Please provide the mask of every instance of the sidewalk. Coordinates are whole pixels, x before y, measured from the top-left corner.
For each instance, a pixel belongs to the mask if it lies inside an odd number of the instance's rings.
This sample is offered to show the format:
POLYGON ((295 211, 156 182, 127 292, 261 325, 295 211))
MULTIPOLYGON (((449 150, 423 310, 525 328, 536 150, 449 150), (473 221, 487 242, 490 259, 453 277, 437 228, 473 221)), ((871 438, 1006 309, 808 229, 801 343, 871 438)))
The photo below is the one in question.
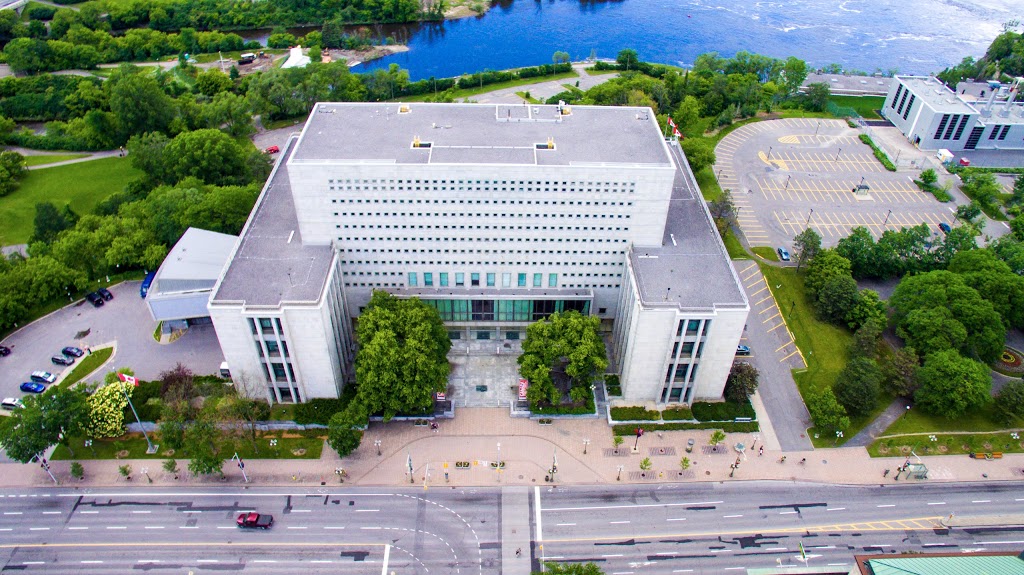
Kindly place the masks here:
MULTIPOLYGON (((540 426, 535 420, 510 418, 506 409, 459 409, 456 419, 442 422, 437 432, 410 422, 371 423, 358 450, 342 460, 326 446, 320 460, 246 460, 246 471, 252 485, 311 487, 339 483, 335 470, 344 467, 347 484, 374 486, 410 485, 407 466, 410 457, 414 471, 413 484, 422 485, 429 465, 429 486, 543 485, 554 458, 558 460, 555 484, 647 483, 770 480, 847 484, 894 483, 895 470, 906 458, 870 458, 862 447, 784 453, 787 461, 780 463, 782 452, 766 449, 763 456, 757 455, 761 441, 746 433, 729 434, 719 453, 712 453, 708 441, 711 431, 674 431, 646 433, 639 441, 639 454, 630 453, 635 437, 628 437, 616 455, 605 420, 558 420, 552 425, 540 426), (498 459, 498 442, 505 467, 500 474, 489 463, 498 459), (649 456, 653 467, 642 475, 639 462, 649 456), (683 456, 690 458, 691 466, 683 472, 678 463, 683 456), (738 442, 747 446, 745 459, 733 449, 738 442), (686 454, 684 448, 688 439, 695 439, 693 453, 686 454), (469 461, 469 469, 456 469, 456 461, 469 461), (729 473, 738 456, 741 462, 731 479, 729 473), (373 442, 380 438, 382 455, 378 456, 373 442), (584 439, 591 440, 584 455, 584 439), (449 479, 445 482, 445 462, 449 479)), ((228 460, 224 466, 226 481, 216 477, 193 477, 185 471, 188 461, 178 460, 181 471, 177 480, 162 470, 162 460, 82 461, 86 479, 80 482, 70 477, 68 461, 51 462, 51 470, 63 486, 145 487, 149 484, 141 470, 147 467, 154 486, 236 485, 243 483, 241 471, 228 460), (118 465, 132 465, 133 479, 128 483, 118 474, 118 465)), ((1024 454, 1008 454, 999 461, 972 460, 965 455, 924 457, 920 459, 929 467, 929 482, 1024 480, 1024 454)), ((48 487, 54 484, 38 465, 0 464, 5 487, 48 487)))

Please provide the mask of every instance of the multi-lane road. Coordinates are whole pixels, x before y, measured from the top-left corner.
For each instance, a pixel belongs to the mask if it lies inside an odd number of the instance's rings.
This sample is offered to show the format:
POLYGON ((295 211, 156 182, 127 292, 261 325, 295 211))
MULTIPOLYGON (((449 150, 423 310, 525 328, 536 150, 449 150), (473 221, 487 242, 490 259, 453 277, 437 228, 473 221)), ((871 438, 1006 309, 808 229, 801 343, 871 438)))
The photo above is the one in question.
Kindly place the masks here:
POLYGON ((596 562, 608 574, 727 573, 774 566, 803 566, 802 545, 808 566, 850 569, 853 554, 972 550, 1013 551, 1024 549, 1024 526, 1015 525, 1024 513, 1022 484, 933 485, 919 483, 868 488, 785 483, 746 482, 649 486, 457 488, 340 489, 333 485, 310 491, 254 488, 241 491, 226 489, 0 490, 0 568, 31 573, 122 573, 138 570, 169 573, 232 571, 248 573, 419 574, 528 574, 543 562, 596 562), (250 510, 274 514, 277 521, 270 531, 238 530, 233 522, 238 513, 250 510), (1000 524, 983 527, 957 526, 968 518, 997 518, 1000 524))

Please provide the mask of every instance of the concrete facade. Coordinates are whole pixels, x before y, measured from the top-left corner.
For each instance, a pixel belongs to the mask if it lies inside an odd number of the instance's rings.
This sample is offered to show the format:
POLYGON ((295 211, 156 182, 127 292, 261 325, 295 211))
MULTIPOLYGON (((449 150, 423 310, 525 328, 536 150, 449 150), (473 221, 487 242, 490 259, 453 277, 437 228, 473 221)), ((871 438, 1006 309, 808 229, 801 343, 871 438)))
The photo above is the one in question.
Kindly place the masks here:
POLYGON ((954 152, 969 150, 1024 149, 1024 103, 1014 101, 1017 94, 1019 82, 1009 86, 992 83, 987 91, 963 88, 963 93, 959 94, 951 90, 934 77, 906 76, 895 76, 882 107, 882 115, 900 129, 910 142, 924 150, 947 149, 954 152))
POLYGON ((677 142, 665 141, 649 108, 426 104, 323 104, 317 104, 302 132, 284 149, 212 297, 209 308, 234 376, 260 379, 278 402, 337 396, 349 374, 354 349, 351 326, 376 289, 423 300, 438 310, 453 340, 514 341, 524 337, 526 326, 555 312, 571 310, 598 315, 616 331, 614 351, 632 359, 621 364, 623 393, 630 399, 677 402, 720 397, 749 306, 677 142), (680 320, 697 319, 703 332, 677 377, 665 379, 666 370, 678 365, 683 342, 674 335, 680 320), (622 308, 627 309, 627 330, 621 329, 622 308))

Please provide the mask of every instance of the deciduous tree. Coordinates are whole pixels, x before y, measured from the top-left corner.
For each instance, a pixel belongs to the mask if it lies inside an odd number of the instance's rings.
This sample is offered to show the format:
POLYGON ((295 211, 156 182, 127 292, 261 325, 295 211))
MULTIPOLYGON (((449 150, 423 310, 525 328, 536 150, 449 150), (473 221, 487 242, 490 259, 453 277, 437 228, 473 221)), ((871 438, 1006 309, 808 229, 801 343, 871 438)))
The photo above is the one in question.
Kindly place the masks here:
POLYGON ((807 407, 815 427, 822 433, 828 435, 848 428, 850 424, 845 408, 840 404, 831 388, 826 389, 812 396, 807 403, 807 407))
POLYGON ((809 262, 818 254, 821 249, 821 236, 811 228, 807 228, 802 232, 794 237, 794 249, 797 262, 797 270, 799 271, 801 266, 809 262))
POLYGON ((850 360, 837 378, 834 388, 835 397, 850 415, 863 415, 871 412, 877 404, 881 381, 883 377, 881 370, 874 360, 866 357, 857 357, 850 360))
POLYGON ((752 365, 746 362, 739 362, 733 364, 725 385, 724 394, 727 400, 734 402, 741 403, 747 401, 750 396, 757 390, 759 374, 756 368, 752 365))
POLYGON ((914 349, 910 347, 904 347, 895 351, 883 366, 884 382, 885 390, 894 395, 902 397, 912 397, 916 391, 918 386, 917 372, 920 366, 919 360, 914 349))
POLYGON ((955 350, 947 350, 929 354, 918 373, 919 387, 914 395, 915 403, 927 412, 950 419, 955 419, 974 409, 984 406, 990 399, 991 378, 989 368, 984 364, 962 356, 955 350))
POLYGON ((1000 416, 1007 425, 1011 424, 1015 419, 1024 417, 1024 382, 1020 379, 1015 379, 1005 383, 996 396, 995 401, 995 407, 1000 416))

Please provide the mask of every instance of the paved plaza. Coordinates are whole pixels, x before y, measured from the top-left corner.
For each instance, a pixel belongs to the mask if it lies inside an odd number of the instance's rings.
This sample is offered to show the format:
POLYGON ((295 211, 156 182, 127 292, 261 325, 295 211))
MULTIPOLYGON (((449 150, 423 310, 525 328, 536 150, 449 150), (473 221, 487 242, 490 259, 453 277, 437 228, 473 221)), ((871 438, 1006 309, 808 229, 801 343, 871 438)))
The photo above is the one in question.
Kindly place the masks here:
POLYGON ((877 238, 885 231, 926 224, 938 235, 940 222, 955 225, 953 215, 956 206, 941 204, 929 194, 920 191, 913 182, 919 170, 887 172, 874 156, 872 150, 858 139, 859 132, 840 120, 820 119, 782 119, 744 125, 725 137, 716 148, 717 162, 714 169, 722 188, 731 190, 738 210, 738 224, 752 246, 791 247, 793 237, 808 227, 820 233, 825 247, 833 246, 855 227, 865 227, 877 238))

